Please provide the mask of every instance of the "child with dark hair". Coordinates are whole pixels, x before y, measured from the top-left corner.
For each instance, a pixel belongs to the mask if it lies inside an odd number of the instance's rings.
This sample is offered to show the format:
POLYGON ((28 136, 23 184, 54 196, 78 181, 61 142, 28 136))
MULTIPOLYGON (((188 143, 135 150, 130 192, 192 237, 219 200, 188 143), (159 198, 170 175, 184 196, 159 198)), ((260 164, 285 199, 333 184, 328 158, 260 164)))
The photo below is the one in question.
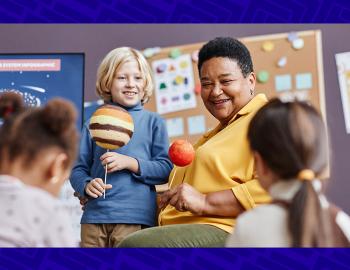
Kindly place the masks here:
MULTIPOLYGON (((0 164, 0 214, 2 218, 0 222, 0 246, 5 247, 60 247, 76 246, 72 232, 69 219, 57 198, 64 181, 68 178, 71 167, 76 156, 77 149, 78 135, 76 128, 76 112, 72 103, 59 99, 53 99, 42 108, 28 109, 18 113, 17 109, 23 106, 16 107, 12 106, 11 113, 17 114, 11 118, 7 110, 2 110, 0 117, 6 116, 4 124, 0 130, 1 159, 0 164)), ((13 105, 17 97, 13 96, 9 98, 13 105)), ((3 104, 3 96, 0 96, 0 109, 3 104)))
POLYGON ((312 106, 302 102, 292 102, 284 103, 276 98, 260 109, 250 123, 248 134, 248 139, 255 158, 259 182, 270 194, 273 199, 272 204, 264 205, 243 214, 238 218, 236 228, 233 235, 229 239, 226 245, 234 247, 246 246, 255 247, 336 247, 349 246, 350 232, 350 217, 329 203, 322 191, 320 178, 327 168, 328 156, 328 148, 326 130, 320 115, 312 106))

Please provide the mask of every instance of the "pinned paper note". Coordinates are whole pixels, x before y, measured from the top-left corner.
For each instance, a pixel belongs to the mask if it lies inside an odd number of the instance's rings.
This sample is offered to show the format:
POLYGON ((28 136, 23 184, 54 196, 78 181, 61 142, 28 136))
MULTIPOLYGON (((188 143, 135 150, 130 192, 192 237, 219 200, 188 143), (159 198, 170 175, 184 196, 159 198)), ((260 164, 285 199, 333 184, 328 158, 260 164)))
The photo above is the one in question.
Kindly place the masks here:
POLYGON ((191 55, 191 58, 193 62, 198 62, 198 56, 199 50, 194 51, 191 55))
POLYGON ((293 93, 291 92, 283 92, 281 93, 280 93, 278 97, 279 97, 279 99, 283 102, 290 102, 295 100, 295 97, 293 93))
POLYGON ((170 118, 166 120, 166 124, 169 138, 170 137, 174 137, 181 136, 184 134, 184 122, 182 117, 177 117, 179 118, 170 118))
POLYGON ((258 82, 262 83, 266 83, 267 82, 269 78, 269 74, 268 71, 262 70, 263 71, 259 71, 257 75, 257 78, 258 82))
POLYGON ((296 78, 296 89, 300 90, 311 89, 312 87, 312 74, 310 73, 299 73, 301 74, 297 74, 295 78, 296 78))
POLYGON ((301 38, 299 38, 295 40, 292 42, 292 45, 293 49, 298 50, 302 49, 304 46, 304 40, 301 38))
POLYGON ((310 99, 309 95, 309 91, 307 91, 303 90, 305 91, 289 92, 283 92, 279 94, 279 98, 284 102, 299 101, 309 101, 310 99))
POLYGON ((288 34, 288 38, 289 42, 293 42, 294 40, 298 39, 298 35, 297 32, 289 32, 288 34))
POLYGON ((306 101, 310 100, 309 95, 309 91, 297 91, 299 92, 295 92, 295 94, 296 100, 301 101, 306 101))
POLYGON ((202 134, 206 131, 205 123, 205 119, 204 115, 198 115, 196 116, 192 116, 187 118, 188 130, 189 135, 202 134))
POLYGON ((181 53, 180 49, 176 48, 175 48, 171 50, 169 54, 170 58, 174 59, 178 58, 181 54, 181 53))
POLYGON ((200 84, 196 84, 194 91, 196 95, 199 95, 201 92, 201 85, 200 84))
POLYGON ((292 86, 291 74, 286 74, 284 75, 279 75, 275 76, 275 87, 276 91, 284 91, 291 90, 292 86))
POLYGON ((151 58, 153 56, 157 54, 161 51, 161 48, 159 47, 154 47, 152 48, 147 48, 143 51, 143 55, 147 58, 151 58))
POLYGON ((287 57, 283 56, 285 57, 282 57, 278 60, 277 65, 277 66, 281 68, 285 66, 286 66, 287 62, 287 57))
POLYGON ((269 52, 273 51, 275 46, 273 42, 269 41, 265 41, 262 45, 262 47, 263 51, 268 52, 269 52))

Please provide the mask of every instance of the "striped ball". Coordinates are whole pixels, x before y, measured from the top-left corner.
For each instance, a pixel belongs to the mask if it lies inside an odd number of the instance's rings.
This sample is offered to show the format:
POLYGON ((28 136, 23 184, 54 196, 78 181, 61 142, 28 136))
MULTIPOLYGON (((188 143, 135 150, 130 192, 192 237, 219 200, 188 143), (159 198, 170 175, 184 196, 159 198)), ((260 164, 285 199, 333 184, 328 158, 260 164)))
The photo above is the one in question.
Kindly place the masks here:
POLYGON ((134 125, 133 120, 131 116, 127 111, 120 107, 107 104, 109 105, 104 105, 95 111, 90 120, 89 128, 91 136, 98 146, 106 149, 113 150, 117 149, 127 144, 131 138, 133 134, 134 130, 134 125))

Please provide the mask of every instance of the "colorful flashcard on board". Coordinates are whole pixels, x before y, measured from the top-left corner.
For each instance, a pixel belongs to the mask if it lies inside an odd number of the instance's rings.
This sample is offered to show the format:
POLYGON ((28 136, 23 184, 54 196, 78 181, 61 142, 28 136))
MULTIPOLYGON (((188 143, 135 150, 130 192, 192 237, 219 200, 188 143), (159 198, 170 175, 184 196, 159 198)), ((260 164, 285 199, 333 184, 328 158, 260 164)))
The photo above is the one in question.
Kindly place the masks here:
POLYGON ((350 52, 345 52, 347 53, 340 53, 335 55, 338 73, 338 76, 340 89, 342 101, 344 116, 346 128, 347 133, 350 133, 350 52))
POLYGON ((184 121, 182 117, 178 117, 176 118, 170 118, 166 120, 166 124, 169 138, 170 137, 174 137, 181 136, 184 134, 184 121))
POLYGON ((292 89, 292 84, 291 75, 289 74, 285 74, 283 75, 279 75, 275 76, 275 87, 276 91, 287 91, 292 89))
POLYGON ((189 135, 202 134, 206 131, 205 120, 205 119, 204 115, 199 115, 195 116, 192 116, 187 118, 188 130, 189 135))
POLYGON ((190 54, 183 54, 174 59, 168 58, 157 60, 152 63, 152 68, 154 72, 154 77, 156 86, 155 90, 157 111, 160 114, 170 113, 187 109, 195 108, 197 104, 194 89, 195 88, 194 83, 193 66, 190 54))
POLYGON ((296 89, 300 90, 311 89, 312 87, 312 74, 310 73, 299 73, 301 74, 296 74, 296 78, 295 76, 296 82, 296 89))

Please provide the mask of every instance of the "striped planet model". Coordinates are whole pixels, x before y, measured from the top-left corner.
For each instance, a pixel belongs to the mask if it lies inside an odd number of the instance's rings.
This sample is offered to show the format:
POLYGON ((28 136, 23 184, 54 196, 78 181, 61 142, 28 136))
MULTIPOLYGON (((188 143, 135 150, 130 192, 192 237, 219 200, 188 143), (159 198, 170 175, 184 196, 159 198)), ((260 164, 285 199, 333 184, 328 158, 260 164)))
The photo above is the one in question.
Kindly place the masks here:
POLYGON ((106 104, 97 109, 92 116, 90 120, 89 128, 91 136, 98 146, 110 150, 114 150, 119 148, 127 144, 130 140, 133 134, 134 130, 134 125, 133 120, 131 116, 127 111, 120 107, 114 105, 106 104))

